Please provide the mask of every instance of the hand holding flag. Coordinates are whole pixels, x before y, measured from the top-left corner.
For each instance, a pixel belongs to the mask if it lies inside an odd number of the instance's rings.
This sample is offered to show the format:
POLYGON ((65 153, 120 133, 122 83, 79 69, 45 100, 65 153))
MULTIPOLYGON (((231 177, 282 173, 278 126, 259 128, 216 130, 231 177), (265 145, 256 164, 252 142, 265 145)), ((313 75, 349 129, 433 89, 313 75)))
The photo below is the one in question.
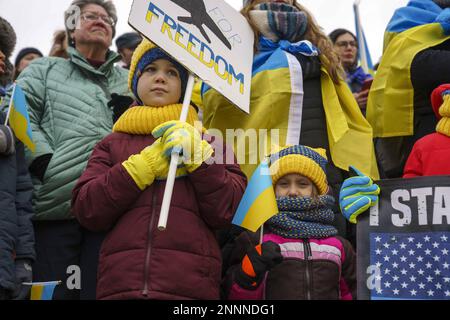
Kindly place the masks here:
POLYGON ((266 222, 269 218, 278 213, 278 209, 274 190, 272 184, 272 180, 269 171, 269 167, 267 162, 265 159, 257 168, 253 174, 245 191, 232 222, 234 224, 242 227, 254 232, 266 222))

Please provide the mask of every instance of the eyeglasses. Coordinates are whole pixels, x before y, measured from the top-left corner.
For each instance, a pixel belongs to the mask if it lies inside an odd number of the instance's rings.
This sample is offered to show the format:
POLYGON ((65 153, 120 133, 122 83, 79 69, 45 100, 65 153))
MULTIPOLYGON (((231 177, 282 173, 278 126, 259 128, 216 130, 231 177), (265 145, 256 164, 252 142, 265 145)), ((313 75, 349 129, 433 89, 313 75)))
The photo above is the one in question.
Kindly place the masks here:
POLYGON ((93 12, 85 12, 80 15, 80 17, 85 21, 93 22, 96 21, 100 18, 104 23, 112 27, 116 24, 115 23, 113 19, 109 16, 101 15, 99 15, 93 12))
POLYGON ((336 42, 336 44, 338 47, 346 47, 350 45, 351 47, 355 47, 355 48, 357 47, 357 43, 354 41, 340 41, 336 42))

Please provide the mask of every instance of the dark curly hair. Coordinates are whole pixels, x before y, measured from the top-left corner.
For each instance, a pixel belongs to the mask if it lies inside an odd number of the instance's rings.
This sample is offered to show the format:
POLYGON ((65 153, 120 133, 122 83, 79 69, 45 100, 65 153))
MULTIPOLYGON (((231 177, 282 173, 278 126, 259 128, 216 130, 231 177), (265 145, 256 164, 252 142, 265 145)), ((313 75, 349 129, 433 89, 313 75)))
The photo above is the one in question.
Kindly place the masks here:
POLYGON ((337 39, 338 38, 342 35, 346 34, 350 34, 354 39, 357 43, 357 39, 355 35, 350 31, 346 29, 340 28, 332 31, 328 36, 334 45, 336 43, 337 39))
POLYGON ((3 52, 7 59, 9 58, 14 50, 16 43, 16 34, 10 23, 6 20, 1 17, 0 18, 0 50, 3 52))

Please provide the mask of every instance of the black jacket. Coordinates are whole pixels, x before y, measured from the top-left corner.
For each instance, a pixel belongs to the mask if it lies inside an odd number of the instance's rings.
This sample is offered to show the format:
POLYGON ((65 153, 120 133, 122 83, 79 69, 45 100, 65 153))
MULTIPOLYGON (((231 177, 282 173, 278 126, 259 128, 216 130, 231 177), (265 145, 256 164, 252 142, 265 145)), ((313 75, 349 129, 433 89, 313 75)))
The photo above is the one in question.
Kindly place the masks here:
POLYGON ((376 151, 379 162, 380 176, 387 178, 393 178, 402 177, 404 166, 415 142, 426 135, 435 132, 437 121, 436 117, 432 109, 430 97, 433 90, 440 85, 446 83, 450 83, 450 40, 448 40, 437 46, 426 49, 416 55, 412 61, 411 70, 411 79, 414 90, 414 134, 410 136, 383 138, 376 139, 376 151))
MULTIPOLYGON (((328 183, 331 188, 331 194, 338 200, 339 191, 343 182, 348 176, 347 172, 338 168, 333 164, 330 152, 325 114, 322 97, 321 84, 321 65, 318 57, 308 57, 300 54, 296 56, 300 63, 302 68, 304 93, 301 131, 299 144, 315 148, 321 148, 326 149, 328 161, 327 170, 327 175, 328 183)), ((340 212, 338 205, 334 206, 335 218, 334 224, 337 228, 340 235, 350 240, 353 246, 356 246, 355 239, 355 229, 348 223, 340 212)))
MULTIPOLYGON (((24 147, 22 143, 16 139, 16 150, 14 154, 10 155, 4 155, 0 154, 0 287, 13 291, 15 278, 14 259, 26 259, 35 260, 34 239, 34 234, 31 219, 33 215, 32 202, 32 183, 26 165, 24 153, 24 147)), ((0 123, 4 124, 5 115, 0 111, 0 123)))

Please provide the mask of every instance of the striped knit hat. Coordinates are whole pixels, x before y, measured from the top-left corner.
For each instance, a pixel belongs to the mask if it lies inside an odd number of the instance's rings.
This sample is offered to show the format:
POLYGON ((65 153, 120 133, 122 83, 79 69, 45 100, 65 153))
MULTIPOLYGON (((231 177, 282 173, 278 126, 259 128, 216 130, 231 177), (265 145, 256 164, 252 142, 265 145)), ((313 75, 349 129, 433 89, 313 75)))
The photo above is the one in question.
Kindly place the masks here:
POLYGON ((321 148, 312 148, 301 145, 293 145, 295 146, 290 146, 270 155, 270 169, 273 185, 283 176, 294 173, 300 174, 310 179, 316 186, 320 195, 326 194, 328 191, 328 187, 326 175, 326 166, 327 162, 326 151, 321 148))
POLYGON ((130 66, 128 82, 128 86, 135 96, 139 103, 143 103, 142 102, 138 95, 137 88, 138 81, 142 73, 146 66, 150 64, 154 61, 160 59, 165 59, 171 62, 177 69, 180 75, 181 83, 181 93, 180 102, 183 100, 188 78, 188 73, 186 69, 179 63, 150 41, 144 38, 137 48, 135 50, 133 54, 130 66))

